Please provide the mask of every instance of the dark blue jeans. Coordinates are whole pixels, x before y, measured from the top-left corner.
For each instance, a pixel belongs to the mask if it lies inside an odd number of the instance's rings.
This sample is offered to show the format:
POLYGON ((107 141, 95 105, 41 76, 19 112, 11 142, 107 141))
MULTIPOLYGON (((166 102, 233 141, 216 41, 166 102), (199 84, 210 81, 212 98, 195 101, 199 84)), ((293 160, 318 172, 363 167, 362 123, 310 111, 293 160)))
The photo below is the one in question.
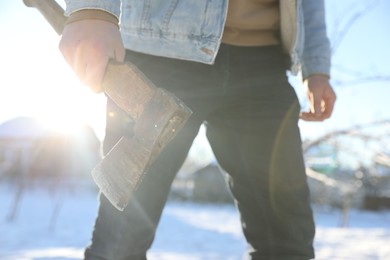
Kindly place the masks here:
MULTIPOLYGON (((173 92, 195 112, 184 128, 155 162, 124 212, 120 212, 113 208, 103 195, 100 199, 100 207, 93 234, 92 243, 86 250, 86 259, 146 259, 146 253, 153 241, 156 229, 173 180, 178 170, 181 166, 202 123, 206 125, 208 139, 219 164, 229 175, 229 185, 240 213, 243 231, 248 243, 250 259, 310 259, 314 257, 313 247, 314 225, 301 148, 301 141, 298 126, 299 105, 294 91, 287 81, 285 57, 278 47, 238 47, 222 45, 214 65, 158 57, 131 52, 127 52, 127 59, 134 63, 158 86, 173 92)), ((120 137, 132 131, 127 116, 108 101, 107 129, 103 148, 107 152, 120 137)))

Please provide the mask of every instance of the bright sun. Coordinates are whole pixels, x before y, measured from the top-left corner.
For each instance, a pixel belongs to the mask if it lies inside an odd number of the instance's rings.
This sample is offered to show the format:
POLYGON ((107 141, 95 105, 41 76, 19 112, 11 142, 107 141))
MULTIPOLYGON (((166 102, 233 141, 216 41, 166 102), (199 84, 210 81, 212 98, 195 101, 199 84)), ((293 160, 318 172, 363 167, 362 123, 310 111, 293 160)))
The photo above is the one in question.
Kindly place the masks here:
POLYGON ((70 133, 87 124, 92 127, 99 139, 104 136, 105 116, 105 98, 103 94, 98 95, 94 94, 85 86, 81 85, 76 77, 64 60, 58 48, 60 38, 52 29, 42 16, 35 9, 25 7, 22 2, 10 1, 4 10, 10 10, 14 12, 2 12, 0 30, 5 33, 0 34, 0 40, 1 44, 0 53, 1 60, 0 65, 1 76, 0 91, 0 123, 18 117, 32 117, 41 121, 50 128, 61 132, 70 133))
POLYGON ((101 132, 104 127, 105 113, 105 99, 103 95, 96 95, 89 91, 85 86, 81 86, 78 82, 74 82, 71 77, 68 83, 58 84, 55 91, 45 96, 41 96, 34 105, 35 107, 35 117, 42 121, 48 127, 58 132, 71 134, 75 132, 85 125, 90 125, 95 131, 97 135, 101 135, 101 132))
POLYGON ((72 134, 77 132, 84 125, 88 123, 82 118, 74 117, 74 115, 70 115, 65 114, 61 115, 43 115, 37 116, 37 119, 46 127, 56 132, 62 133, 65 134, 72 134))
POLYGON ((85 124, 90 125, 95 131, 99 138, 103 136, 105 120, 105 98, 103 94, 98 95, 91 92, 87 87, 80 84, 77 78, 63 59, 57 47, 59 38, 51 37, 53 33, 49 30, 49 36, 35 36, 31 39, 27 48, 19 48, 15 42, 24 42, 26 35, 20 37, 20 39, 13 39, 12 42, 4 42, 5 46, 3 49, 18 49, 19 56, 23 57, 23 61, 15 59, 15 51, 8 52, 0 51, 3 61, 0 66, 0 70, 5 72, 2 76, 1 92, 0 99, 0 121, 20 116, 28 116, 33 117, 41 121, 50 128, 63 133, 71 133, 78 129, 85 124))

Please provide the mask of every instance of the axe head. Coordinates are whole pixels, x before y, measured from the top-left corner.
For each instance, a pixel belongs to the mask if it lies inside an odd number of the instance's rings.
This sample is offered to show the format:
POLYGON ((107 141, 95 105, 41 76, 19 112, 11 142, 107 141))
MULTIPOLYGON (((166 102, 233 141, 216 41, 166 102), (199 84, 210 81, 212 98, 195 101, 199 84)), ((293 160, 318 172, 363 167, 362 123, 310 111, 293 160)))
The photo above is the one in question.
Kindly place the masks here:
POLYGON ((184 125, 192 113, 190 109, 171 93, 163 89, 158 88, 144 109, 135 126, 134 135, 130 137, 124 135, 98 165, 92 170, 92 175, 97 185, 101 191, 107 198, 118 210, 123 211, 131 198, 133 192, 137 189, 148 169, 153 162, 167 145, 184 125))
POLYGON ((118 142, 110 151, 100 163, 98 163, 92 171, 93 178, 100 190, 117 210, 123 211, 127 205, 133 191, 137 188, 143 177, 151 155, 151 148, 147 149, 137 137, 130 138, 123 136, 118 142))

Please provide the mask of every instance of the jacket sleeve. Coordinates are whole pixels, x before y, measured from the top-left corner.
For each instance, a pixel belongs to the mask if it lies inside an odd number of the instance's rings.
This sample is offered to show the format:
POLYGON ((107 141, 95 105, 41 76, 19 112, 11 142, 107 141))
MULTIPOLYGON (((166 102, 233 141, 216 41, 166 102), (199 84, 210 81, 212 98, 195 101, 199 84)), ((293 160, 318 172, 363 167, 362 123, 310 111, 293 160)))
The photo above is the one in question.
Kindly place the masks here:
POLYGON ((82 10, 91 9, 93 9, 105 11, 112 14, 113 15, 118 19, 119 19, 121 6, 121 0, 65 0, 66 6, 65 15, 68 16, 75 12, 82 10))
POLYGON ((303 15, 304 21, 304 47, 302 57, 302 75, 304 79, 313 74, 319 74, 330 75, 331 58, 330 43, 327 35, 326 26, 325 11, 324 0, 302 0, 303 15))

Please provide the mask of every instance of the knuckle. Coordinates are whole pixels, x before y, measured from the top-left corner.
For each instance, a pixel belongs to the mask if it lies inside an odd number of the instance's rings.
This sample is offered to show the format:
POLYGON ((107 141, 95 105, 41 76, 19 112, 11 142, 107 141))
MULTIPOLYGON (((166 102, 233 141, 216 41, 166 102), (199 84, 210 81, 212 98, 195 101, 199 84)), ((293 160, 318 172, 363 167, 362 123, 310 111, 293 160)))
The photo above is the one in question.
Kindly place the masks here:
POLYGON ((102 93, 103 91, 100 85, 90 85, 90 89, 93 90, 91 91, 97 94, 102 93))

